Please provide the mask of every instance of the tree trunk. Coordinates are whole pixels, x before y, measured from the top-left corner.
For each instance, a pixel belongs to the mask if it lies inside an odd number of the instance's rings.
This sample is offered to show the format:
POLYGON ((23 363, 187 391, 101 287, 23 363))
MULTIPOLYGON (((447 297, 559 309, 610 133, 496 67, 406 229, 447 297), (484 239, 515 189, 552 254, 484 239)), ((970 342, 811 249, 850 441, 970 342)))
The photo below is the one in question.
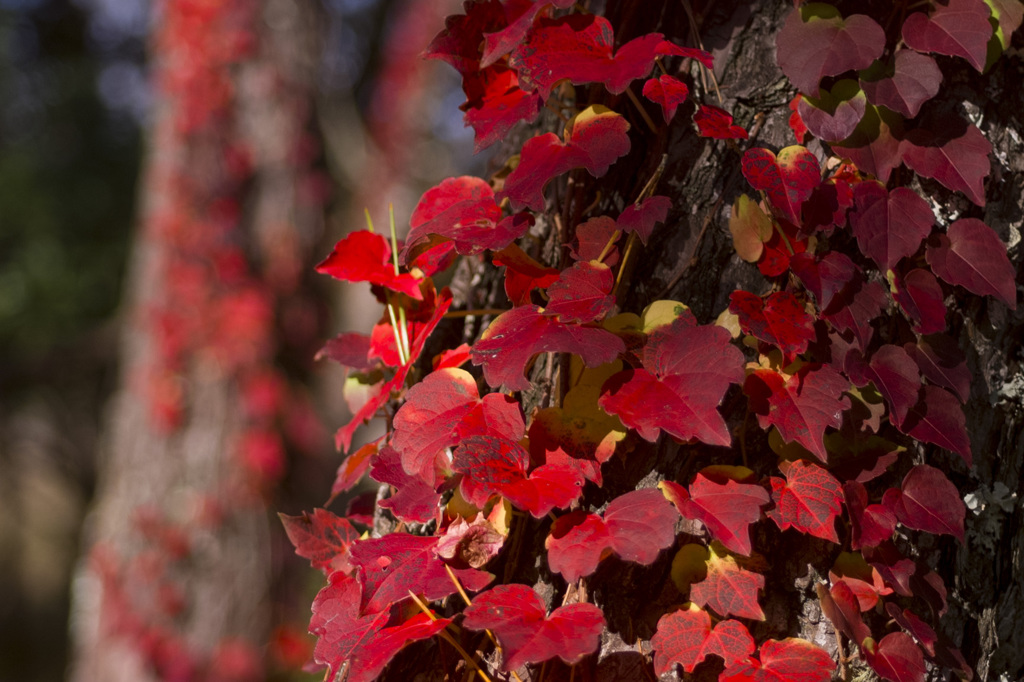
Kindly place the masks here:
POLYGON ((303 290, 303 276, 319 233, 320 207, 310 163, 316 154, 307 133, 320 25, 310 2, 270 0, 191 4, 167 0, 159 5, 151 53, 157 86, 134 250, 122 311, 121 383, 110 409, 100 457, 97 496, 86 526, 86 551, 75 581, 72 632, 77 647, 70 678, 80 682, 173 679, 262 679, 261 647, 268 637, 270 572, 267 497, 282 471, 284 446, 271 435, 288 408, 287 381, 272 364, 292 347, 311 358, 318 329, 303 290))

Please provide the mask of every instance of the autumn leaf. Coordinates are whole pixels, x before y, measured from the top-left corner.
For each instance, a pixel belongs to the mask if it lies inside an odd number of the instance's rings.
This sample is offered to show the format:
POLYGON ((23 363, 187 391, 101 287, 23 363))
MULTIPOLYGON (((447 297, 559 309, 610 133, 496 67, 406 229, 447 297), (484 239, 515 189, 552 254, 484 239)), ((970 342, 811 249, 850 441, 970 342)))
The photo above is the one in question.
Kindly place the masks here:
POLYGON ((361 535, 346 518, 339 517, 324 509, 316 508, 311 516, 305 512, 300 516, 289 516, 282 513, 278 514, 288 537, 294 546, 297 555, 310 560, 312 567, 328 574, 334 571, 351 572, 352 568, 349 559, 349 548, 361 535))
POLYGON ((420 290, 420 279, 409 273, 396 274, 392 258, 391 248, 384 236, 366 231, 354 231, 337 243, 329 256, 316 266, 316 271, 348 282, 367 282, 385 287, 407 295, 417 300, 422 300, 423 296, 420 290))
POLYGON ((783 640, 768 640, 762 644, 759 653, 760 661, 750 658, 730 666, 719 676, 719 682, 829 682, 836 665, 829 654, 809 641, 792 638, 783 640))
POLYGON ((984 0, 950 0, 945 4, 936 4, 931 13, 916 12, 907 16, 902 27, 902 37, 907 46, 919 52, 929 52, 965 58, 979 73, 983 71, 986 61, 988 43, 993 33, 993 28, 989 21, 990 10, 984 0))
POLYGON ((786 478, 771 477, 772 495, 777 507, 767 513, 783 531, 791 527, 801 532, 838 543, 839 539, 835 529, 835 519, 842 512, 843 489, 839 482, 826 470, 816 465, 801 461, 783 462, 779 466, 786 478))
POLYGON ((666 614, 659 619, 656 633, 651 639, 651 645, 655 652, 654 663, 655 672, 659 677, 671 671, 675 665, 682 665, 685 672, 690 673, 709 655, 716 655, 722 658, 727 666, 744 660, 755 652, 755 644, 745 625, 735 620, 722 620, 712 627, 710 614, 692 604, 688 607, 666 614))
POLYGON ((759 486, 727 479, 722 483, 711 480, 699 472, 688 489, 669 481, 663 481, 660 485, 666 497, 674 503, 683 517, 701 521, 708 530, 712 538, 721 542, 729 550, 748 557, 752 551, 748 527, 760 518, 761 508, 769 503, 770 497, 765 489, 759 486))
POLYGON ((927 261, 936 275, 950 284, 959 285, 980 296, 994 296, 1005 302, 1012 310, 1016 309, 1017 294, 1014 268, 1007 257, 1005 245, 992 229, 982 221, 974 218, 963 218, 952 223, 943 234, 937 236, 937 245, 929 245, 926 253, 927 261))
POLYGON ((738 316, 741 328, 747 333, 762 341, 776 346, 786 354, 797 354, 805 352, 809 344, 815 337, 813 325, 814 318, 806 311, 804 305, 791 293, 784 291, 775 292, 764 298, 739 289, 730 295, 730 311, 738 316))
POLYGON ((789 146, 781 150, 776 154, 764 148, 753 148, 746 151, 741 160, 741 169, 744 176, 752 187, 757 190, 764 190, 771 205, 779 217, 795 225, 800 223, 801 206, 811 195, 820 182, 820 166, 815 156, 802 146, 789 146))
POLYGON ((651 78, 645 82, 642 93, 649 100, 661 106, 665 123, 670 123, 680 105, 685 102, 689 94, 689 88, 685 83, 670 75, 664 74, 657 78, 651 78))

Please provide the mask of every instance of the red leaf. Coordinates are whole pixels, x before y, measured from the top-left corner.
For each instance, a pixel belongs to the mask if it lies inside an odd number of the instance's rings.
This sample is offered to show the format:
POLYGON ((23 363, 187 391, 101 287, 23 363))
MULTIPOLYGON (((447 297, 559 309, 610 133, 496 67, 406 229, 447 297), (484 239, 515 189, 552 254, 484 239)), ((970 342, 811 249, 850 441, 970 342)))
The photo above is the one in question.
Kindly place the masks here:
POLYGON ((392 260, 391 248, 384 236, 366 231, 354 231, 337 243, 332 252, 326 259, 316 266, 316 271, 344 281, 363 282, 380 285, 407 295, 417 300, 422 300, 423 296, 420 290, 420 279, 409 273, 396 274, 392 260))
POLYGON ((425 614, 419 614, 404 622, 393 624, 395 620, 388 611, 360 616, 359 606, 361 589, 357 581, 337 570, 329 576, 329 584, 320 591, 313 602, 309 631, 318 637, 313 658, 316 663, 328 666, 330 679, 335 678, 344 664, 348 663, 347 680, 354 682, 370 682, 377 677, 391 659, 409 642, 430 638, 449 624, 451 619, 438 619, 433 621, 425 614))
POLYGON ((613 29, 610 22, 603 17, 591 14, 572 14, 560 18, 539 20, 523 42, 512 51, 508 64, 518 72, 524 89, 537 91, 546 101, 556 81, 567 79, 575 85, 598 82, 603 83, 612 94, 622 93, 632 81, 644 77, 649 73, 664 36, 658 33, 651 33, 631 40, 615 51, 613 29))
POLYGON ((749 557, 751 550, 751 543, 749 535, 749 526, 760 518, 761 508, 770 502, 768 492, 758 485, 743 484, 727 478, 724 484, 710 480, 699 472, 688 490, 670 481, 662 482, 662 487, 684 517, 701 521, 714 539, 718 540, 730 551, 749 557))
POLYGON ((849 287, 833 299, 829 311, 823 312, 822 317, 829 321, 840 331, 853 331, 857 341, 859 349, 864 350, 868 348, 874 332, 871 321, 879 315, 888 302, 885 291, 879 283, 873 281, 849 287))
POLYGON ((719 621, 712 630, 710 614, 699 609, 683 609, 666 614, 659 619, 656 633, 651 639, 651 645, 655 652, 654 663, 655 673, 659 677, 672 670, 679 663, 689 674, 709 655, 718 655, 729 665, 747 659, 755 650, 755 644, 745 625, 735 620, 719 621))
POLYGON ((908 609, 901 610, 896 604, 890 602, 886 604, 886 612, 905 630, 914 637, 929 656, 935 657, 935 645, 938 641, 938 636, 932 628, 914 613, 908 609))
POLYGON ((837 480, 827 471, 815 465, 801 461, 781 462, 779 466, 787 480, 776 477, 771 477, 772 491, 777 507, 767 513, 783 531, 791 527, 801 532, 834 542, 839 542, 835 527, 835 519, 842 509, 843 489, 837 480))
POLYGON ((733 118, 730 113, 720 108, 708 105, 701 105, 693 120, 697 124, 700 136, 721 139, 748 139, 748 133, 743 127, 733 124, 733 118))
POLYGON ((838 429, 842 424, 842 412, 850 407, 849 399, 841 394, 850 387, 849 381, 831 366, 805 365, 794 375, 788 377, 770 370, 757 370, 748 376, 743 390, 751 399, 751 408, 757 415, 761 427, 767 429, 770 424, 776 426, 785 441, 799 443, 823 462, 827 461, 828 454, 824 445, 824 430, 828 426, 838 429))
MULTIPOLYGON (((615 220, 607 216, 600 216, 589 219, 576 227, 576 238, 578 242, 578 249, 570 249, 573 256, 577 261, 586 261, 597 260, 604 251, 605 247, 619 228, 615 220)), ((613 246, 601 262, 613 268, 618 262, 618 249, 613 246)), ((653 221, 651 226, 653 230, 653 221)))
POLYGON ((462 491, 467 500, 482 508, 491 494, 499 494, 517 506, 528 511, 536 518, 540 518, 555 508, 566 508, 582 494, 583 476, 578 470, 566 465, 546 464, 538 467, 528 474, 529 454, 519 444, 498 436, 482 436, 465 437, 453 454, 452 469, 465 475, 462 480, 462 491))
POLYGON ((370 475, 376 481, 387 484, 395 488, 395 492, 389 498, 378 501, 378 507, 389 509, 399 519, 408 523, 426 523, 436 518, 441 496, 435 492, 434 487, 419 476, 412 476, 403 469, 402 458, 394 448, 385 445, 373 459, 370 475))
POLYGON ((315 359, 319 360, 325 357, 337 362, 348 370, 359 372, 368 372, 377 364, 369 360, 369 355, 371 343, 370 337, 364 334, 350 332, 341 334, 327 341, 323 347, 316 355, 315 359))
POLYGON ((724 421, 716 409, 730 383, 738 383, 742 377, 742 353, 730 343, 729 333, 723 328, 711 325, 698 326, 694 317, 687 312, 668 325, 658 328, 650 337, 643 354, 643 370, 626 370, 613 376, 604 384, 598 404, 608 413, 619 417, 626 426, 636 429, 640 436, 654 443, 661 430, 680 440, 697 439, 712 445, 729 445, 731 438, 724 421))
POLYGON ((948 283, 962 286, 973 293, 984 296, 993 295, 1003 301, 1012 309, 1016 309, 1016 298, 1015 271, 1006 254, 1006 246, 989 226, 976 218, 965 218, 956 221, 948 227, 945 235, 938 235, 938 246, 929 245, 926 253, 927 261, 936 275, 948 283))
POLYGON ((614 161, 629 152, 628 122, 620 115, 597 106, 591 106, 579 114, 566 127, 564 144, 551 132, 531 138, 522 147, 519 163, 506 179, 500 198, 508 197, 514 207, 526 206, 538 212, 544 209, 543 190, 548 181, 572 169, 585 168, 595 177, 602 177, 614 161))
POLYGON ((872 357, 864 376, 873 382, 888 403, 893 424, 898 427, 902 424, 907 413, 917 402, 921 384, 916 365, 904 349, 899 346, 889 344, 882 346, 872 357))
POLYGON ((474 152, 478 153, 503 138, 514 125, 521 121, 531 122, 537 117, 543 105, 543 100, 538 94, 521 90, 516 72, 502 65, 492 65, 483 70, 464 75, 464 87, 468 100, 459 107, 465 112, 464 119, 466 125, 472 127, 475 133, 474 152))
POLYGON ((955 485, 939 469, 926 465, 919 465, 910 470, 902 482, 900 495, 888 498, 896 517, 903 525, 913 529, 938 534, 950 534, 964 542, 964 520, 966 508, 955 485))
POLYGON ((808 96, 801 98, 798 105, 799 115, 809 131, 817 138, 830 142, 836 142, 847 138, 853 133, 864 116, 866 109, 866 98, 856 82, 849 79, 844 79, 836 84, 831 91, 822 91, 819 99, 808 96))
POLYGON ((557 317, 560 322, 580 324, 602 320, 615 303, 615 298, 611 295, 614 284, 614 275, 608 266, 597 261, 578 262, 561 272, 560 279, 548 287, 549 300, 543 314, 557 317))
POLYGON ((862 182, 854 188, 855 209, 849 214, 850 224, 862 252, 876 262, 882 272, 893 269, 902 258, 913 255, 918 249, 922 240, 930 233, 934 219, 932 212, 926 201, 910 189, 901 187, 889 192, 880 182, 862 182))
POLYGON ((799 224, 802 203, 807 200, 820 182, 820 167, 816 157, 804 147, 796 145, 783 148, 777 155, 764 148, 755 148, 747 150, 743 155, 741 168, 744 176, 754 189, 765 191, 772 206, 780 217, 794 224, 799 224))
POLYGON ((423 194, 410 219, 410 231, 407 237, 405 256, 418 244, 427 240, 430 235, 438 235, 454 241, 456 249, 460 254, 472 254, 487 250, 500 250, 523 235, 529 227, 530 221, 514 216, 502 219, 502 212, 495 202, 493 190, 483 179, 468 176, 447 179, 423 194))
POLYGON ((784 291, 775 292, 764 298, 739 289, 730 295, 730 311, 738 316, 740 325, 744 332, 752 335, 757 339, 776 346, 788 355, 806 352, 809 343, 815 339, 814 319, 805 309, 804 305, 791 293, 784 291))
POLYGON ((625 348, 623 341, 617 336, 603 329, 565 324, 543 314, 537 306, 527 305, 503 313, 493 321, 470 352, 474 365, 483 365, 484 378, 491 387, 505 386, 510 390, 527 390, 531 385, 523 374, 529 360, 538 353, 547 351, 576 353, 588 367, 595 367, 615 359, 625 348))
POLYGON ((719 555, 712 546, 707 563, 707 578, 691 584, 690 593, 691 601, 701 606, 707 606, 724 618, 731 615, 759 620, 764 620, 764 614, 757 600, 758 591, 764 588, 765 580, 763 575, 741 568, 734 559, 726 554, 719 555))
POLYGON ((961 455, 967 465, 971 466, 972 454, 966 428, 966 419, 959 403, 954 395, 937 386, 925 385, 921 394, 921 398, 917 405, 911 409, 906 419, 900 428, 902 432, 919 440, 935 444, 961 455))
POLYGON ((560 273, 559 269, 543 266, 527 254, 517 245, 513 243, 494 255, 494 264, 506 267, 504 287, 507 296, 514 306, 523 306, 531 303, 531 294, 534 289, 544 289, 557 280, 560 273))
POLYGON ((642 489, 620 496, 610 503, 604 513, 604 517, 579 511, 573 512, 556 520, 545 543, 548 553, 548 563, 551 570, 560 573, 570 583, 593 573, 607 549, 619 555, 623 560, 648 565, 654 562, 660 552, 673 544, 675 537, 675 523, 679 517, 658 489, 642 489))
POLYGON ((838 632, 842 633, 859 645, 863 641, 871 635, 870 630, 863 621, 860 612, 859 604, 857 598, 845 580, 840 579, 834 582, 830 590, 823 584, 816 585, 816 589, 823 611, 838 632))
POLYGON ((506 13, 513 12, 508 18, 508 25, 500 31, 489 33, 485 36, 484 49, 481 59, 481 66, 486 67, 493 63, 522 43, 524 38, 534 24, 535 17, 552 5, 559 8, 564 9, 572 6, 573 0, 523 0, 519 2, 506 3, 506 13))
POLYGON ((924 682, 926 671, 922 652, 908 635, 902 632, 894 632, 885 636, 877 645, 871 639, 862 649, 866 660, 873 670, 881 677, 892 682, 924 682))
POLYGON ((920 52, 929 52, 965 58, 979 73, 983 71, 986 61, 988 43, 993 33, 993 28, 989 21, 990 10, 984 0, 950 0, 946 5, 936 4, 931 15, 919 12, 908 15, 902 27, 902 37, 907 46, 920 52))
MULTIPOLYGON (((410 591, 432 601, 440 599, 454 593, 456 589, 435 550, 439 538, 418 536, 402 533, 392 533, 381 538, 362 540, 353 544, 351 548, 352 563, 359 569, 359 581, 363 588, 360 613, 373 613, 382 611, 397 602, 407 599, 410 591)), ((473 569, 454 571, 464 586, 471 591, 478 591, 491 582, 493 575, 473 569)))
POLYGON ((886 108, 867 105, 864 115, 854 132, 849 138, 832 145, 834 153, 851 161, 862 172, 871 174, 883 182, 888 182, 891 172, 903 162, 903 118, 886 108))
POLYGON ((371 457, 377 452, 379 441, 361 446, 357 451, 347 456, 337 470, 335 480, 332 486, 331 493, 332 498, 350 489, 359 483, 369 466, 371 457))
POLYGON ((867 15, 856 14, 843 18, 835 8, 815 3, 791 12, 777 38, 777 62, 782 71, 798 89, 806 95, 817 96, 821 79, 848 71, 864 69, 881 56, 885 46, 885 35, 883 29, 867 15))
POLYGON ((464 4, 465 14, 448 16, 445 21, 445 28, 431 42, 423 54, 424 58, 444 60, 464 75, 480 70, 481 46, 484 34, 503 28, 507 23, 506 14, 500 0, 466 0, 464 4))
POLYGON ((672 206, 671 198, 663 196, 650 196, 638 204, 630 204, 623 211, 616 222, 619 229, 627 233, 636 233, 641 242, 646 245, 656 223, 664 223, 672 206))
POLYGON ((392 392, 400 390, 404 384, 405 378, 405 372, 401 371, 389 381, 384 382, 356 412, 347 424, 339 428, 335 435, 335 446, 340 451, 345 452, 349 450, 354 433, 357 428, 375 416, 378 410, 390 400, 392 392))
POLYGON ((901 49, 896 52, 890 72, 880 78, 868 80, 863 76, 860 81, 861 87, 872 104, 884 106, 909 118, 916 118, 922 104, 937 94, 942 82, 942 73, 932 58, 910 49, 901 49))
POLYGON ((905 277, 897 276, 894 280, 894 298, 911 320, 915 331, 922 334, 931 334, 945 330, 946 326, 945 316, 947 311, 940 285, 934 275, 926 269, 918 268, 910 271, 905 277))
POLYGON ((923 375, 931 382, 952 390, 965 403, 970 394, 971 374, 967 367, 963 353, 951 337, 944 335, 934 335, 919 338, 916 344, 907 342, 904 347, 915 361, 923 375))
POLYGON ((985 206, 984 179, 990 174, 990 163, 988 155, 992 149, 991 144, 975 125, 969 123, 963 136, 947 140, 930 138, 925 130, 918 128, 913 133, 923 132, 921 135, 913 135, 902 141, 900 149, 903 161, 909 167, 920 175, 934 179, 950 190, 963 192, 970 200, 979 206, 985 206))
POLYGON ((809 253, 796 254, 791 260, 790 266, 794 274, 798 276, 803 284, 815 297, 821 310, 827 309, 837 294, 842 291, 860 270, 849 258, 840 252, 829 251, 819 260, 809 253))
POLYGON ((667 125, 674 116, 679 105, 685 102, 689 93, 688 85, 672 76, 665 74, 656 79, 652 78, 645 82, 642 93, 646 98, 662 107, 664 119, 667 125))
POLYGON ((794 638, 790 638, 783 640, 768 640, 760 646, 760 663, 752 658, 728 667, 719 677, 719 682, 827 682, 831 679, 835 664, 829 654, 812 643, 794 638))
POLYGON ((872 547, 890 539, 895 529, 897 521, 895 514, 885 505, 877 504, 868 504, 868 497, 866 489, 861 482, 855 480, 847 482, 844 486, 845 501, 850 517, 852 533, 851 546, 852 550, 858 550, 862 547, 872 547))
POLYGON ((333 571, 351 572, 352 567, 349 561, 349 549, 352 543, 358 539, 360 534, 346 518, 339 517, 324 509, 315 508, 312 516, 304 512, 301 516, 289 516, 282 513, 278 514, 288 537, 294 546, 297 555, 309 559, 313 568, 320 570, 329 575, 333 571))
POLYGON ((792 113, 788 120, 788 124, 794 134, 797 143, 802 145, 808 132, 808 128, 801 118, 799 111, 799 105, 802 95, 799 92, 790 102, 788 106, 792 113))
POLYGON ((601 633, 606 625, 601 609, 591 604, 581 603, 562 606, 546 615, 543 602, 532 588, 518 583, 498 586, 476 597, 471 605, 465 609, 464 627, 474 630, 490 629, 500 641, 504 656, 502 668, 505 672, 515 670, 528 663, 538 663, 557 656, 571 665, 597 650, 601 633))
POLYGON ((470 360, 470 344, 464 343, 453 349, 444 350, 442 353, 435 357, 432 364, 435 371, 440 369, 457 368, 470 360))
POLYGON ((491 525, 481 512, 470 523, 461 517, 447 527, 443 535, 438 538, 437 555, 443 559, 454 560, 474 568, 482 568, 488 561, 499 553, 505 540, 504 536, 491 525))

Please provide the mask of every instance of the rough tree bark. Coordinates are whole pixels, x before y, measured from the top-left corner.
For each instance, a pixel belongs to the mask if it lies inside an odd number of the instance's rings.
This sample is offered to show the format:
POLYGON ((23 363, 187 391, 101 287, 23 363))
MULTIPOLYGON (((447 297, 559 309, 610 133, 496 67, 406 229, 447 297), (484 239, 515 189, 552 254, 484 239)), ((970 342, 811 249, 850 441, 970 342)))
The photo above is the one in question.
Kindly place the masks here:
MULTIPOLYGON (((181 99, 156 88, 146 167, 140 188, 138 225, 122 310, 120 385, 110 408, 98 463, 99 481, 93 510, 86 524, 84 548, 74 587, 72 625, 75 653, 69 678, 79 682, 163 679, 176 664, 174 658, 211 661, 217 645, 234 642, 255 652, 266 642, 270 628, 269 515, 259 491, 246 489, 239 474, 239 440, 244 428, 243 398, 238 376, 216 353, 200 352, 187 356, 178 374, 184 406, 181 424, 169 429, 154 422, 152 402, 140 382, 160 359, 160 329, 152 323, 153 310, 163 305, 169 285, 169 250, 183 245, 168 243, 159 214, 183 207, 167 206, 184 175, 202 189, 225 184, 224 140, 193 135, 184 147, 179 134, 181 99), (152 618, 147 593, 144 557, 160 542, 136 522, 141 510, 174 527, 187 529, 188 557, 170 567, 182 608, 165 622, 141 622, 141 627, 170 628, 180 634, 181 651, 154 651, 132 634, 131 618, 152 618), (97 555, 121 563, 122 589, 142 591, 140 603, 122 604, 101 576, 97 555)), ((232 132, 249 157, 247 180, 231 198, 242 209, 229 237, 243 247, 255 285, 273 289, 286 335, 303 336, 300 324, 283 307, 301 297, 301 283, 320 235, 321 205, 309 199, 308 169, 311 149, 300 147, 309 123, 321 24, 314 4, 292 0, 259 0, 251 5, 253 51, 230 70, 232 132)), ((259 679, 261 665, 258 658, 231 673, 226 656, 221 673, 242 675, 236 679, 259 679)), ((177 65, 157 44, 152 55, 158 79, 177 65)), ((259 357, 272 359, 285 343, 272 340, 259 357)), ((188 679, 216 679, 195 668, 188 679)), ((274 334, 273 309, 266 328, 274 334)))
MULTIPOLYGON (((1013 312, 999 302, 964 296, 946 302, 964 314, 964 325, 951 330, 967 353, 974 380, 966 411, 975 465, 970 471, 952 454, 927 445, 912 452, 914 460, 944 468, 963 493, 975 492, 984 500, 999 481, 1017 496, 1008 512, 991 503, 979 516, 968 512, 967 544, 926 536, 920 556, 939 571, 950 590, 950 607, 942 625, 983 680, 1024 680, 1024 544, 1021 471, 1024 466, 1024 373, 1019 339, 1024 338, 1024 305, 1013 312)), ((668 128, 652 134, 627 96, 609 97, 600 86, 580 87, 580 100, 605 104, 631 120, 632 151, 599 180, 580 170, 549 187, 548 240, 534 255, 558 266, 560 237, 568 242, 581 215, 615 214, 634 198, 667 154, 667 164, 656 193, 671 196, 675 208, 640 255, 620 301, 622 310, 638 312, 656 298, 684 301, 704 324, 728 307, 728 294, 738 288, 760 293, 768 289, 758 270, 736 258, 728 230, 729 208, 738 195, 749 190, 740 172, 740 153, 721 142, 699 138, 691 131, 689 102, 668 128), (555 210, 568 231, 561 237, 550 219, 555 210)), ((715 71, 724 107, 757 136, 749 144, 777 149, 793 142, 787 105, 796 92, 775 64, 775 37, 793 3, 730 1, 692 3, 697 25, 692 26, 684 9, 691 2, 610 0, 589 5, 610 18, 618 45, 653 30, 691 45, 694 33, 715 56, 715 71)), ((984 210, 929 181, 924 190, 938 200, 943 218, 977 216, 993 227, 1007 245, 1021 283, 1024 176, 1024 125, 1014 92, 1024 70, 1019 33, 1014 45, 984 78, 952 60, 942 61, 946 88, 933 106, 956 108, 976 122, 994 146, 984 210)), ((575 680, 644 680, 643 663, 658 615, 678 597, 669 585, 670 551, 649 568, 608 558, 588 580, 590 599, 602 607, 613 635, 602 641, 597 667, 576 666, 575 680)), ((755 548, 767 555, 767 584, 779 587, 763 595, 766 621, 751 628, 755 638, 800 636, 836 653, 836 638, 816 599, 814 585, 826 576, 838 549, 831 543, 792 537, 763 522, 754 537, 755 548)), ((585 503, 600 505, 621 494, 663 478, 682 480, 709 463, 738 463, 738 452, 698 445, 680 446, 664 437, 653 446, 634 438, 604 468, 605 488, 590 494, 585 503)), ((567 585, 543 563, 544 523, 529 519, 528 541, 517 558, 497 567, 499 578, 534 585, 554 607, 561 603, 567 585)), ((501 279, 484 267, 465 265, 453 287, 470 308, 502 307, 501 279)), ((410 647, 388 669, 383 680, 435 680, 423 667, 425 645, 410 647)), ((534 388, 524 408, 550 402, 554 387, 544 384, 544 357, 534 363, 534 388)), ((721 408, 731 426, 743 422, 745 401, 734 387, 721 408)), ((519 132, 514 151, 526 137, 557 128, 557 120, 543 117, 539 124, 519 132)), ((714 88, 694 72, 698 90, 690 99, 717 104, 714 88)), ((465 340, 473 341, 489 318, 461 329, 465 340)), ((561 679, 559 663, 549 660, 544 679, 561 679)), ((844 3, 843 15, 865 10, 860 3, 844 3)), ((716 680, 717 669, 686 678, 716 680)), ((660 120, 661 112, 645 102, 650 117, 660 120)), ((810 149, 824 158, 823 146, 812 141, 810 149)), ((869 671, 859 669, 857 679, 875 679, 869 671)), ((748 441, 747 448, 768 447, 748 441)))

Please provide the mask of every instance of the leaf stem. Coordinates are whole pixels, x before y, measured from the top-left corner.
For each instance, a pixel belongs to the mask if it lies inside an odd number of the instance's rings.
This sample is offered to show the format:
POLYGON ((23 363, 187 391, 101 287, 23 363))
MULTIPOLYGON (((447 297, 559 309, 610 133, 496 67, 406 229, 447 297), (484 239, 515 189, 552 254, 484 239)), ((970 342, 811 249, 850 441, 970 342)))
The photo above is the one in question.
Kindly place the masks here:
MULTIPOLYGON (((478 672, 485 682, 493 682, 480 665, 465 650, 446 630, 441 630, 437 634, 444 639, 455 648, 458 653, 478 672)), ((408 593, 416 604, 432 621, 437 621, 437 617, 433 613, 421 599, 414 593, 410 590, 408 593)))
POLYGON ((647 125, 651 132, 657 135, 659 132, 655 124, 646 111, 642 104, 633 92, 631 87, 626 87, 626 93, 638 110, 641 116, 647 125))

